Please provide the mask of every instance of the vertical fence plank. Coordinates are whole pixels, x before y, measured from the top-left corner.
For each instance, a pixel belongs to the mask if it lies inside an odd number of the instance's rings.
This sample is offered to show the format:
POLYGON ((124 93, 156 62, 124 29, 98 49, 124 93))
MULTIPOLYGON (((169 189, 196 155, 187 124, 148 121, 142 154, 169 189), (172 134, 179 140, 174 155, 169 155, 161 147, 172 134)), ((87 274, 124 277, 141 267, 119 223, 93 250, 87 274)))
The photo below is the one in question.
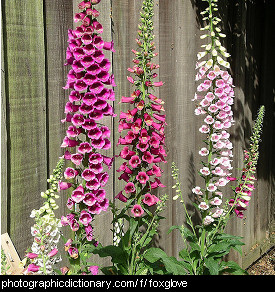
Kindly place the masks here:
MULTIPOLYGON (((48 0, 44 0, 44 20, 46 59, 46 84, 47 106, 47 122, 48 170, 48 178, 56 165, 59 158, 64 154, 60 146, 65 136, 65 124, 61 124, 61 120, 65 118, 65 104, 68 100, 68 91, 63 89, 66 83, 67 75, 69 68, 64 65, 66 61, 66 51, 68 44, 68 29, 73 27, 73 0, 62 0, 56 1, 48 0)), ((66 191, 61 191, 60 195, 60 199, 56 200, 59 208, 55 213, 60 219, 62 215, 66 215, 68 210, 66 206, 68 196, 66 191)), ((65 252, 63 246, 64 242, 60 239, 59 248, 63 260, 62 263, 63 266, 67 264, 65 252)), ((69 238, 71 231, 69 229, 63 230, 64 237, 69 238)))
POLYGON ((1 21, 2 27, 1 36, 1 45, 2 49, 1 60, 1 89, 2 87, 1 94, 1 233, 7 232, 8 225, 7 219, 8 203, 7 199, 8 195, 8 185, 7 181, 8 175, 8 169, 7 136, 7 123, 6 100, 6 77, 5 75, 6 71, 5 60, 5 56, 4 52, 6 47, 5 39, 5 31, 3 27, 3 19, 1 13, 1 21))
POLYGON ((182 225, 185 221, 185 217, 182 205, 179 201, 173 201, 172 198, 177 193, 172 192, 171 186, 175 183, 171 177, 171 165, 174 161, 179 169, 182 189, 188 210, 192 213, 192 217, 196 220, 196 214, 192 205, 193 198, 191 190, 195 185, 196 179, 194 174, 198 166, 196 158, 198 149, 198 123, 194 115, 194 105, 191 101, 195 93, 196 88, 194 79, 195 73, 195 69, 197 42, 199 30, 194 20, 196 17, 195 11, 190 2, 184 1, 175 1, 171 2, 164 1, 160 1, 160 66, 160 75, 165 83, 160 91, 161 99, 165 100, 165 106, 167 118, 166 138, 168 162, 164 169, 165 173, 164 179, 167 187, 164 191, 169 195, 169 201, 165 216, 168 220, 168 223, 163 222, 162 229, 162 245, 169 254, 177 256, 183 245, 179 232, 175 231, 167 235, 168 228, 174 225, 182 225))
POLYGON ((43 15, 43 0, 23 1, 13 0, 15 1, 4 1, 6 49, 5 53, 7 68, 6 74, 8 90, 8 96, 6 97, 9 114, 9 120, 7 121, 8 135, 9 169, 8 178, 9 195, 8 226, 8 231, 21 257, 31 240, 30 231, 30 227, 33 222, 29 217, 31 210, 40 205, 40 192, 46 187, 46 127, 45 122, 46 118, 45 89, 45 61, 44 38, 43 15))
POLYGON ((59 157, 63 154, 60 146, 65 135, 65 125, 60 122, 64 119, 65 113, 64 115, 65 104, 68 99, 67 93, 69 92, 63 89, 66 83, 67 75, 69 68, 64 65, 66 61, 66 54, 68 35, 68 29, 73 27, 73 18, 70 19, 68 16, 73 14, 72 0, 64 0, 58 1, 44 0, 44 8, 46 48, 46 59, 47 69, 46 73, 47 81, 47 104, 48 122, 47 141, 49 149, 49 172, 55 167, 59 157))

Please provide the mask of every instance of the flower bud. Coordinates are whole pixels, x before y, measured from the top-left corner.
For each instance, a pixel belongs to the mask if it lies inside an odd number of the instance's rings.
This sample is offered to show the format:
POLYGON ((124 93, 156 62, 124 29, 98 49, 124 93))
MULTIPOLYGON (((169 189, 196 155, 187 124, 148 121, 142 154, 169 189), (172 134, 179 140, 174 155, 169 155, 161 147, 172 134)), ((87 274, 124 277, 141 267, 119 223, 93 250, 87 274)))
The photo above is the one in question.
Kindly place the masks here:
POLYGON ((91 3, 94 5, 98 4, 102 1, 100 0, 91 0, 91 3))

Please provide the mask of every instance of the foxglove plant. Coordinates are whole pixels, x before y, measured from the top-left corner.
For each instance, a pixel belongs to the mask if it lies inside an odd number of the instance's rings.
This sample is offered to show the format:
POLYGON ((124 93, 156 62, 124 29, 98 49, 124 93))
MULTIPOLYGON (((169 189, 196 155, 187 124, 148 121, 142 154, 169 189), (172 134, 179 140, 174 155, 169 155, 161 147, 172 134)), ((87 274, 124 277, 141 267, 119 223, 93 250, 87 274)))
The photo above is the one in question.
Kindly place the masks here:
POLYGON ((240 178, 231 178, 231 180, 237 180, 237 185, 234 190, 235 195, 229 202, 230 207, 229 214, 234 211, 234 212, 238 218, 243 218, 244 214, 251 199, 252 192, 255 188, 254 184, 256 180, 257 180, 255 176, 257 163, 259 156, 259 149, 260 135, 262 130, 265 111, 265 107, 261 106, 259 110, 258 115, 253 127, 252 135, 250 139, 250 148, 244 151, 244 167, 240 178))
POLYGON ((153 71, 160 66, 153 62, 153 57, 156 57, 153 30, 154 0, 144 0, 140 14, 141 18, 137 40, 138 50, 132 50, 135 56, 133 60, 134 66, 128 70, 133 76, 127 76, 128 81, 134 86, 134 90, 130 97, 122 97, 120 103, 132 104, 132 109, 120 113, 118 131, 125 134, 118 139, 118 144, 123 147, 119 155, 123 162, 117 170, 120 174, 119 179, 125 183, 124 188, 116 196, 115 206, 113 206, 114 222, 114 246, 98 248, 95 252, 102 256, 112 255, 113 266, 102 271, 115 274, 143 274, 150 273, 151 269, 143 263, 143 250, 151 243, 161 217, 159 215, 163 208, 167 197, 163 196, 160 200, 155 194, 158 187, 165 187, 160 180, 162 173, 159 164, 166 160, 164 128, 166 124, 163 104, 165 103, 153 94, 155 88, 162 86, 162 82, 154 81, 158 74, 153 71), (127 225, 121 220, 128 220, 127 225), (124 204, 117 204, 120 200, 124 204))
POLYGON ((9 275, 10 273, 9 271, 10 267, 8 263, 7 258, 3 249, 1 247, 1 275, 9 275))
POLYGON ((174 199, 180 198, 186 215, 186 221, 190 228, 183 226, 173 226, 170 230, 179 229, 186 247, 179 254, 183 261, 179 262, 188 274, 221 274, 225 272, 241 274, 247 273, 234 262, 224 262, 223 258, 232 248, 241 253, 242 242, 239 237, 224 233, 224 231, 231 214, 235 211, 238 217, 242 217, 251 195, 251 192, 254 188, 254 176, 258 155, 259 134, 263 117, 263 108, 261 108, 251 140, 251 149, 245 152, 245 167, 242 175, 234 192, 234 198, 223 202, 223 188, 231 181, 237 180, 231 175, 232 169, 231 163, 233 155, 232 150, 233 146, 230 140, 229 128, 234 124, 232 106, 234 102, 234 94, 232 78, 228 71, 230 65, 226 60, 229 55, 221 44, 220 37, 225 37, 218 26, 220 19, 214 15, 218 9, 217 0, 203 0, 209 3, 208 8, 201 13, 209 24, 201 29, 208 31, 200 39, 210 38, 210 43, 201 47, 205 49, 198 54, 197 73, 196 80, 199 84, 193 101, 197 101, 197 106, 195 110, 195 115, 202 116, 204 121, 199 130, 202 134, 206 135, 203 146, 199 151, 199 155, 204 158, 199 174, 203 180, 203 186, 195 186, 192 190, 198 202, 195 206, 201 216, 202 224, 195 226, 187 210, 181 190, 178 171, 175 164, 172 165, 172 175, 176 182, 173 188, 176 188, 177 194, 174 199))
POLYGON ((113 42, 105 42, 102 37, 103 27, 97 19, 100 13, 93 7, 101 0, 82 1, 79 5, 81 12, 76 14, 74 20, 82 24, 75 29, 68 30, 69 44, 67 51, 67 65, 71 66, 65 88, 71 90, 65 109, 66 118, 62 122, 70 123, 61 147, 66 149, 64 157, 73 164, 64 171, 64 176, 67 181, 62 189, 71 189, 67 205, 70 212, 67 216, 62 216, 62 222, 64 226, 69 225, 75 236, 67 241, 65 248, 68 252, 72 266, 70 273, 96 273, 92 265, 91 269, 84 263, 87 252, 83 250, 88 246, 97 244, 93 231, 92 222, 95 216, 107 210, 109 203, 104 188, 110 175, 104 169, 104 165, 110 168, 113 159, 103 155, 104 151, 111 147, 110 139, 110 129, 100 121, 107 116, 114 117, 113 107, 107 101, 114 101, 114 92, 112 88, 115 84, 113 74, 108 73, 111 67, 111 62, 104 54, 104 50, 115 52, 113 42))
POLYGON ((22 261, 22 265, 26 267, 25 274, 31 274, 50 275, 54 274, 54 270, 55 264, 61 261, 61 257, 58 253, 58 249, 57 247, 60 237, 61 220, 57 218, 54 213, 54 210, 58 209, 58 206, 54 200, 59 198, 58 192, 60 191, 60 186, 64 164, 64 160, 62 157, 58 162, 56 167, 53 171, 53 173, 48 180, 50 187, 47 191, 41 193, 41 197, 46 200, 40 209, 32 211, 30 217, 35 219, 35 223, 31 228, 31 233, 34 238, 33 244, 22 261))
POLYGON ((126 112, 121 112, 119 122, 119 132, 126 130, 127 134, 123 137, 119 137, 118 144, 124 146, 119 155, 124 161, 117 171, 121 173, 118 180, 122 180, 126 183, 124 189, 117 194, 116 199, 126 203, 127 207, 131 209, 131 213, 133 217, 137 218, 141 216, 152 206, 156 204, 159 199, 153 194, 155 189, 165 187, 160 180, 162 173, 159 163, 163 162, 166 163, 165 140, 164 128, 166 124, 164 112, 163 101, 152 94, 154 88, 162 86, 163 82, 155 82, 154 80, 158 75, 153 71, 160 66, 152 62, 153 57, 156 57, 153 30, 153 24, 152 20, 153 14, 154 1, 150 0, 143 1, 141 16, 141 22, 138 33, 139 37, 136 41, 141 51, 132 50, 135 56, 133 61, 135 65, 131 68, 127 68, 129 72, 134 74, 134 78, 130 76, 126 79, 136 87, 131 97, 122 97, 121 103, 133 104, 133 109, 126 112))
POLYGON ((176 165, 172 163, 172 177, 177 181, 173 188, 176 188, 177 193, 181 200, 186 216, 186 221, 190 228, 183 226, 173 226, 170 230, 179 229, 186 247, 180 251, 179 256, 184 260, 178 263, 185 269, 184 273, 193 274, 221 274, 225 272, 229 273, 242 274, 246 272, 239 267, 235 262, 229 261, 222 261, 222 257, 229 253, 231 247, 241 253, 241 247, 243 244, 240 237, 224 233, 226 227, 229 220, 235 214, 237 218, 242 218, 251 198, 252 192, 254 189, 256 167, 259 155, 259 145, 265 109, 262 105, 259 110, 257 118, 254 124, 251 139, 250 148, 244 151, 244 167, 240 178, 229 177, 231 181, 237 181, 236 187, 233 187, 234 193, 231 199, 226 201, 222 215, 209 224, 195 227, 187 210, 183 197, 179 180, 179 174, 176 165))
POLYGON ((203 187, 195 186, 192 191, 198 197, 199 201, 198 207, 201 211, 203 224, 208 225, 212 223, 223 214, 223 209, 221 208, 223 195, 222 190, 228 183, 230 179, 232 167, 231 163, 233 155, 232 151, 233 145, 229 139, 230 135, 228 131, 234 122, 233 117, 232 106, 234 102, 234 94, 232 78, 228 72, 229 64, 223 57, 228 57, 229 55, 221 44, 220 37, 226 37, 220 31, 218 24, 221 20, 213 15, 217 9, 216 0, 208 0, 209 6, 207 10, 202 13, 204 15, 208 13, 208 17, 205 17, 210 23, 201 30, 208 30, 208 33, 201 36, 201 38, 210 37, 210 43, 202 46, 205 50, 198 54, 198 62, 195 69, 199 69, 195 80, 199 82, 194 100, 198 102, 197 106, 194 114, 203 116, 203 123, 199 130, 203 134, 208 135, 204 141, 205 145, 199 150, 199 155, 206 158, 202 163, 202 166, 199 172, 204 181, 203 187))

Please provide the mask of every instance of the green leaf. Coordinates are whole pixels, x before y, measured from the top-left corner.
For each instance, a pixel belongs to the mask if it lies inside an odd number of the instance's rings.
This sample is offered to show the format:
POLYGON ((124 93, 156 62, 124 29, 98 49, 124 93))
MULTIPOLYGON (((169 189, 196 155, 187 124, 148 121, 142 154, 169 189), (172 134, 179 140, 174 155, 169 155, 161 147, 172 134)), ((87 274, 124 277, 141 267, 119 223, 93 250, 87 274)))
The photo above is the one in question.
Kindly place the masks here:
POLYGON ((188 257, 189 253, 187 249, 184 249, 179 252, 179 256, 184 260, 186 260, 189 256, 188 257))
POLYGON ((131 245, 132 237, 137 228, 138 224, 138 221, 133 218, 130 219, 130 224, 129 228, 126 233, 122 236, 120 241, 119 246, 120 247, 124 250, 129 250, 133 247, 131 245))
POLYGON ((232 246, 233 249, 237 251, 241 256, 242 254, 242 247, 240 245, 239 245, 232 246))
POLYGON ((127 262, 128 256, 126 252, 120 248, 116 246, 111 246, 111 245, 104 247, 95 249, 92 253, 97 254, 101 257, 106 257, 111 256, 112 258, 112 262, 114 263, 118 263, 123 264, 127 262))
POLYGON ((60 269, 57 269, 55 268, 53 269, 56 274, 58 275, 62 275, 62 271, 61 273, 60 269))
POLYGON ((168 231, 168 234, 174 230, 175 229, 180 230, 181 233, 183 231, 183 227, 182 226, 174 225, 170 227, 168 231))
POLYGON ((219 265, 218 261, 217 261, 212 258, 206 258, 204 262, 206 267, 208 268, 210 275, 218 275, 219 273, 219 265))
POLYGON ((208 253, 222 253, 227 252, 227 253, 229 252, 231 247, 229 243, 225 242, 221 242, 221 243, 211 245, 208 250, 208 253))
POLYGON ((201 248, 198 244, 193 242, 189 242, 189 244, 191 248, 191 252, 193 251, 197 251, 196 250, 201 252, 201 248))
POLYGON ((122 275, 126 275, 130 274, 128 272, 128 266, 125 264, 126 265, 120 264, 117 265, 118 273, 118 274, 122 275))
POLYGON ((174 275, 187 275, 185 267, 174 257, 164 257, 163 259, 162 257, 162 262, 163 262, 168 273, 170 273, 174 275))
POLYGON ((188 241, 195 242, 199 241, 197 239, 197 238, 188 228, 184 227, 183 228, 183 233, 185 237, 188 241))
POLYGON ((166 269, 169 274, 180 275, 185 275, 186 273, 186 263, 183 264, 174 257, 168 257, 166 253, 162 250, 158 248, 150 248, 145 252, 144 257, 145 259, 151 263, 154 263, 160 260, 164 265, 166 269))
POLYGON ((147 233, 145 233, 142 237, 139 242, 140 243, 139 246, 140 246, 142 242, 142 246, 141 248, 147 247, 146 246, 150 243, 151 243, 152 240, 154 235, 158 233, 155 231, 157 230, 153 229, 151 230, 147 233))
POLYGON ((153 248, 149 248, 146 252, 145 251, 144 258, 147 260, 151 263, 154 263, 160 259, 165 258, 163 257, 167 257, 166 253, 162 250, 160 248, 156 248, 152 247, 153 248))
POLYGON ((148 267, 146 265, 142 264, 138 267, 140 268, 137 270, 136 275, 147 275, 148 271, 148 267))
POLYGON ((221 261, 221 267, 223 268, 221 272, 224 272, 236 275, 247 275, 248 273, 244 270, 236 263, 232 261, 228 261, 228 262, 223 261, 222 263, 221 261))

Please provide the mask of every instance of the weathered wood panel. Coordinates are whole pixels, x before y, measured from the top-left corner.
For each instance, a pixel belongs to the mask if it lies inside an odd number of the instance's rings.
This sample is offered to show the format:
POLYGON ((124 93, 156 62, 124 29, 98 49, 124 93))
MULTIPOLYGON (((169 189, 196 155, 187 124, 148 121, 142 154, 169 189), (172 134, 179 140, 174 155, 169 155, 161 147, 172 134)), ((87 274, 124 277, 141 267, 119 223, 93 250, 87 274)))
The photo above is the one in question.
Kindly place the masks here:
POLYGON ((46 103, 45 95, 46 91, 45 76, 45 56, 43 10, 43 1, 16 1, 3 1, 3 22, 5 49, 4 56, 6 64, 5 68, 6 88, 6 107, 8 120, 6 121, 7 133, 7 149, 9 161, 7 163, 7 181, 8 185, 7 194, 8 208, 7 221, 8 231, 21 256, 31 240, 30 236, 26 236, 26 231, 29 231, 32 221, 29 217, 31 210, 40 205, 40 193, 46 186, 47 163, 46 148, 46 103))
MULTIPOLYGON (((64 67, 67 38, 67 30, 73 26, 73 14, 77 9, 78 0, 43 0, 9 1, 2 1, 3 26, 4 88, 2 103, 2 156, 2 214, 2 228, 9 232, 20 254, 28 247, 31 222, 29 212, 34 208, 38 208, 40 203, 40 192, 46 189, 46 179, 62 153, 60 146, 65 133, 65 126, 59 122, 64 116, 64 106, 68 99, 68 92, 61 89, 65 85, 68 68, 64 67)), ((223 43, 231 54, 232 75, 236 86, 234 112, 236 123, 231 130, 232 140, 234 144, 234 174, 238 175, 238 169, 242 167, 242 157, 243 149, 248 146, 252 123, 260 104, 266 105, 266 115, 259 163, 257 188, 251 201, 245 220, 233 220, 227 230, 233 234, 244 236, 244 256, 240 257, 234 253, 230 256, 246 267, 271 245, 272 227, 275 221, 274 212, 275 164, 273 151, 274 147, 274 98, 275 94, 274 61, 272 57, 275 42, 272 30, 275 24, 273 14, 275 1, 248 0, 248 1, 236 0, 234 1, 220 1, 220 11, 223 29, 227 36, 223 43)), ((196 175, 200 161, 197 153, 202 144, 202 137, 198 130, 201 122, 193 113, 195 105, 191 101, 196 90, 195 77, 196 55, 203 41, 199 37, 203 23, 200 13, 205 8, 205 3, 199 0, 155 0, 155 42, 159 56, 155 59, 160 63, 159 79, 166 83, 158 90, 157 95, 164 100, 167 118, 166 137, 168 161, 162 168, 165 173, 163 181, 168 187, 160 192, 170 195, 164 215, 167 219, 162 222, 156 244, 165 249, 168 254, 176 256, 182 245, 182 240, 176 232, 167 235, 167 231, 171 225, 178 225, 184 222, 183 208, 173 200, 171 169, 172 160, 179 166, 182 184, 189 210, 194 211, 192 204, 193 198, 191 190, 201 180, 196 175)), ((113 134, 113 147, 106 153, 111 156, 120 153, 120 148, 116 144, 120 135, 117 130, 120 112, 128 109, 126 104, 119 104, 121 96, 128 96, 134 91, 127 79, 127 68, 132 66, 133 55, 130 49, 135 49, 139 18, 142 0, 102 0, 97 7, 101 14, 99 19, 105 28, 103 38, 107 41, 114 40, 116 53, 111 55, 116 84, 114 108, 118 118, 105 120, 113 134)), ((98 218, 95 231, 101 242, 107 244, 111 243, 111 211, 98 218)), ((116 170, 121 164, 120 158, 116 158, 113 168, 109 171, 110 177, 107 189, 111 200, 122 188, 116 170)), ((68 196, 64 193, 59 201, 60 209, 57 214, 62 215, 67 213, 65 203, 68 196)), ((197 221, 197 214, 193 214, 193 218, 197 221)))
MULTIPOLYGON (((8 203, 7 198, 8 186, 7 182, 8 172, 8 163, 7 142, 7 130, 6 123, 7 119, 6 102, 6 92, 5 88, 6 84, 5 71, 6 70, 4 54, 2 53, 1 56, 1 89, 2 87, 1 94, 1 214, 8 214, 8 203)), ((1 228, 3 234, 7 231, 7 216, 1 216, 1 228)), ((5 43, 4 40, 5 36, 3 32, 1 35, 1 42, 2 52, 3 52, 5 43)), ((3 19, 1 14, 1 24, 3 28, 3 19)))

